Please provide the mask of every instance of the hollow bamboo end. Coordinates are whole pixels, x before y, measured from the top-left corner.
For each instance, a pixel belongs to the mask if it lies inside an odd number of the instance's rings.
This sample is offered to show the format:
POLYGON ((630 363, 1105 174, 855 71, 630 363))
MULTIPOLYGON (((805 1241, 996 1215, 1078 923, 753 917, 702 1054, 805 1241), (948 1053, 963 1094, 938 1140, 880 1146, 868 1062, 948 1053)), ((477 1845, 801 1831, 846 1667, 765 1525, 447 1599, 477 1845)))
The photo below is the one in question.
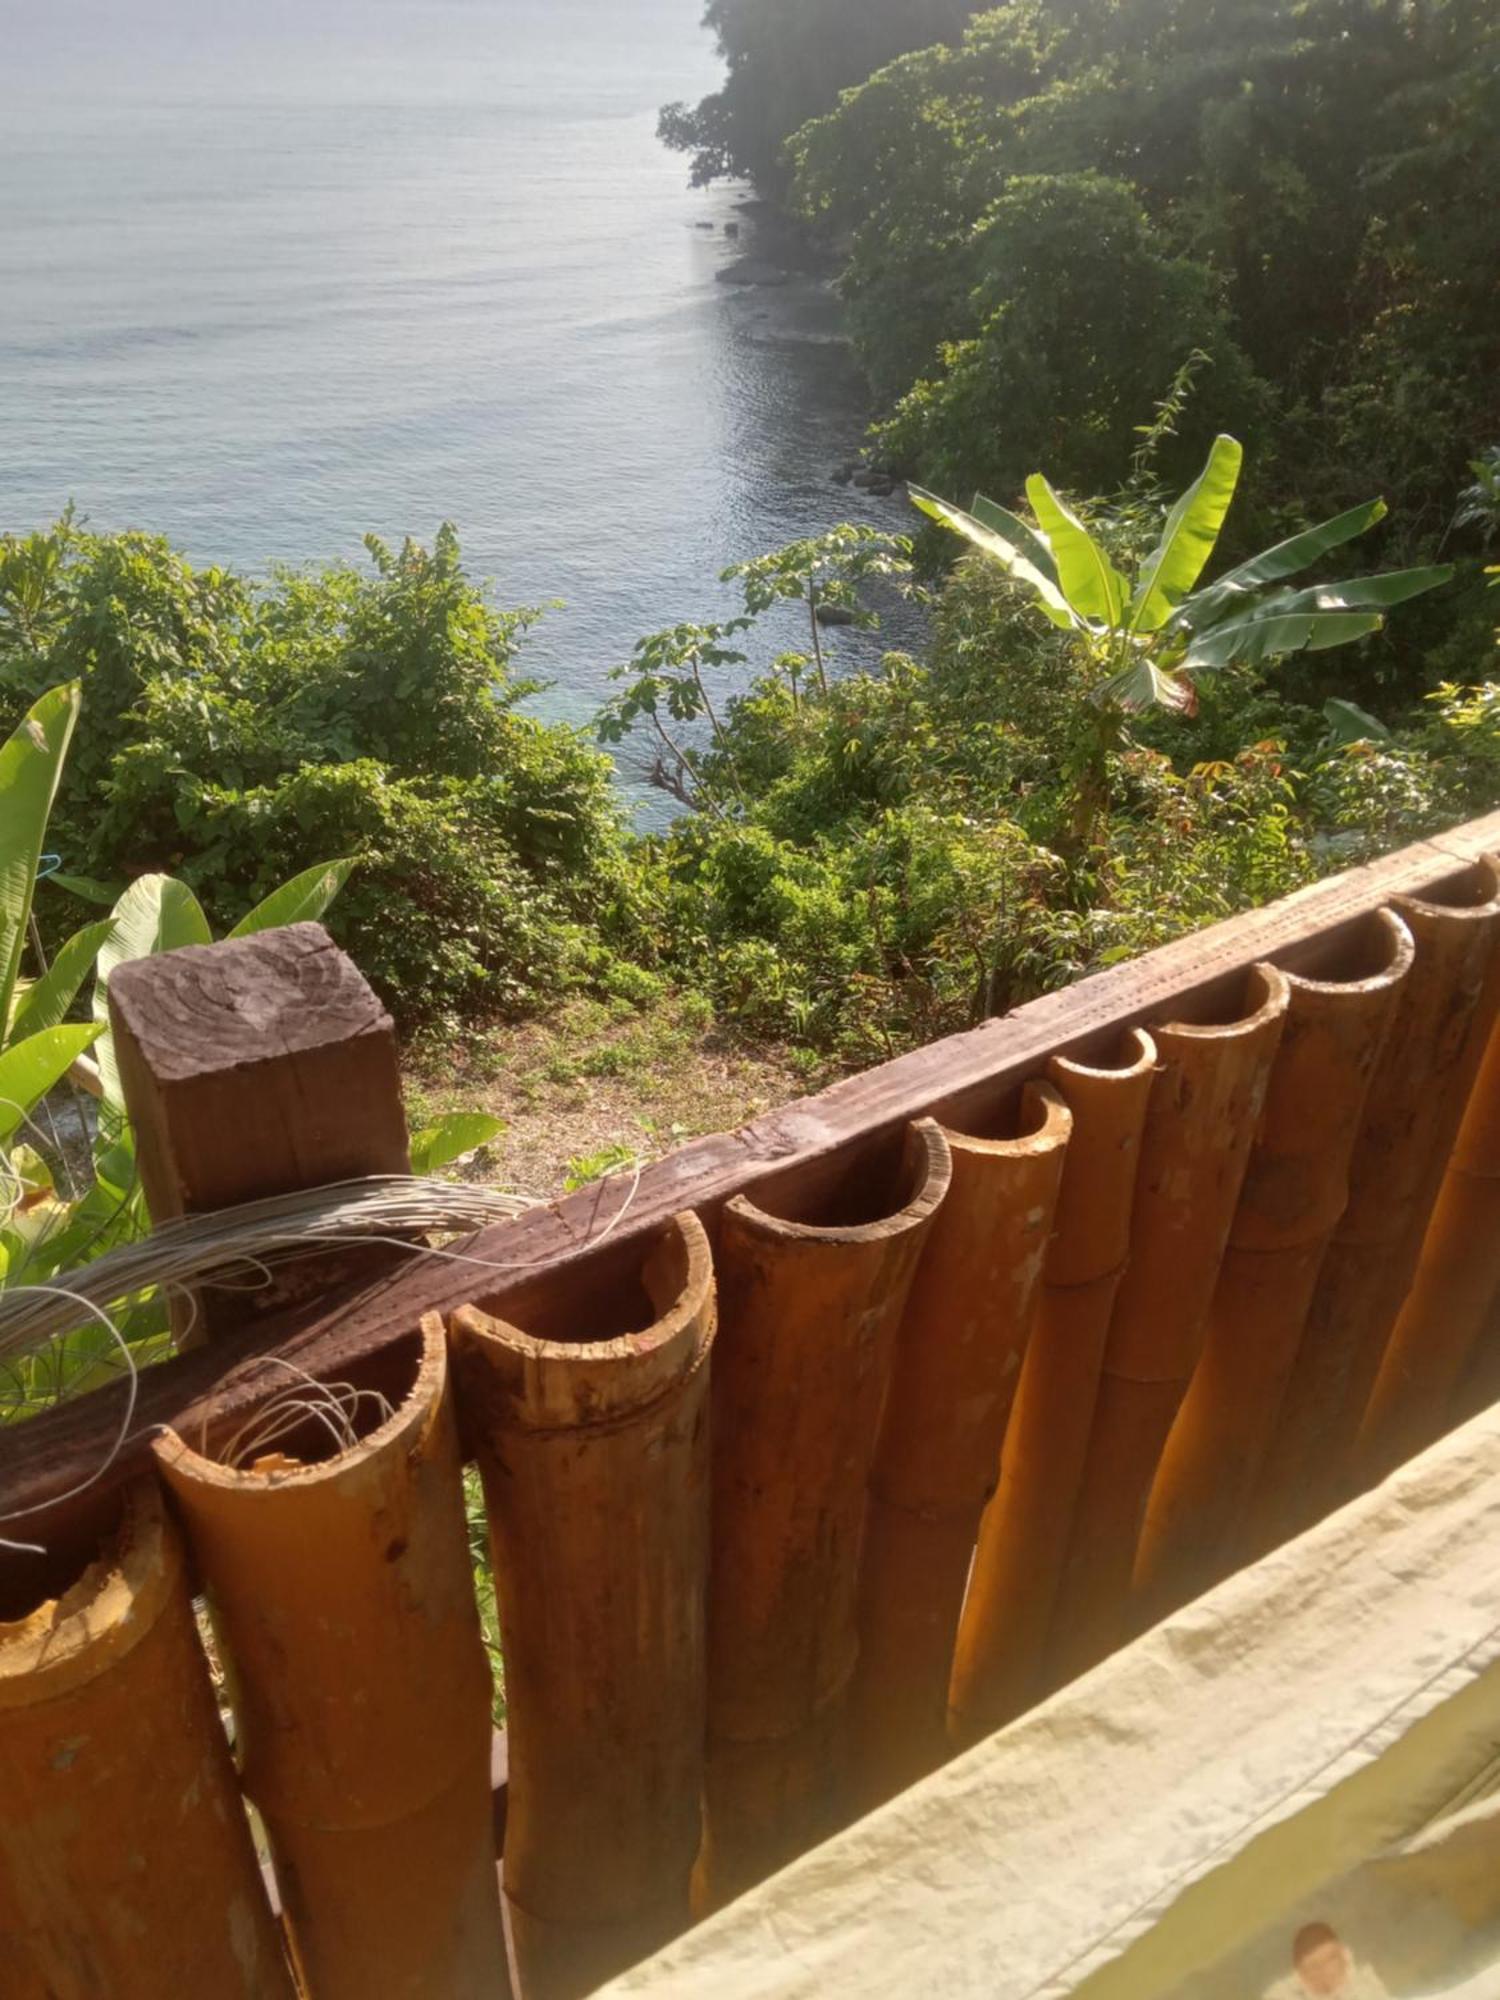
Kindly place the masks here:
POLYGON ((810 1201, 772 1181, 759 1186, 754 1200, 749 1194, 737 1195, 726 1204, 725 1219, 729 1234, 771 1244, 858 1245, 889 1241, 926 1226, 947 1194, 952 1174, 952 1158, 947 1136, 935 1119, 914 1120, 906 1130, 895 1191, 879 1182, 861 1183, 851 1175, 835 1190, 810 1201), (846 1219, 850 1207, 863 1212, 846 1219))
MULTIPOLYGON (((174 1430, 166 1429, 152 1447, 156 1462, 174 1492, 189 1488, 200 1493, 243 1497, 307 1494, 314 1489, 335 1490, 360 1483, 377 1467, 412 1449, 430 1432, 443 1408, 448 1374, 447 1343, 441 1317, 426 1314, 410 1341, 395 1349, 380 1379, 356 1384, 362 1390, 377 1390, 394 1408, 346 1448, 339 1450, 337 1438, 311 1416, 271 1450, 245 1465, 216 1455, 232 1449, 236 1434, 210 1433, 195 1447, 174 1430)), ((288 1370, 285 1387, 295 1391, 298 1375, 288 1370)), ((322 1385, 307 1377, 309 1396, 322 1385)))
POLYGON ((1392 907, 1417 929, 1434 920, 1466 919, 1482 922, 1500 917, 1500 856, 1491 853, 1484 855, 1451 877, 1420 893, 1392 898, 1392 907))
POLYGON ((1210 1045, 1239 1040, 1249 1040, 1281 1023, 1288 1011, 1291 991, 1287 974, 1272 963, 1263 961, 1251 966, 1246 973, 1239 1006, 1224 1018, 1199 1021, 1181 1020, 1157 1025, 1152 1031, 1164 1056, 1200 1045, 1210 1045))
POLYGON ((581 1333, 562 1338, 571 1318, 565 1286, 528 1327, 471 1307, 461 1308, 449 1321, 450 1336, 462 1370, 502 1391, 515 1418, 537 1427, 570 1427, 600 1421, 643 1407, 693 1373, 704 1360, 715 1329, 715 1285, 711 1252, 703 1226, 693 1212, 683 1211, 655 1236, 639 1266, 637 1298, 624 1286, 609 1300, 593 1295, 578 1301, 581 1333), (658 1317, 639 1323, 651 1306, 658 1317))
POLYGON ((148 1634, 183 1577, 181 1546, 167 1519, 159 1489, 149 1478, 133 1486, 125 1498, 117 1525, 102 1543, 98 1555, 70 1579, 53 1578, 54 1592, 18 1621, 0 1622, 0 1711, 49 1701, 84 1684, 124 1659, 148 1634))
POLYGON ((1047 1063, 1047 1076, 1076 1111, 1076 1096, 1096 1085, 1113 1093, 1131 1082, 1143 1084, 1149 1081, 1159 1063, 1159 1053, 1153 1035, 1139 1026, 1124 1030, 1112 1055, 1114 1059, 1089 1062, 1066 1056, 1053 1056, 1047 1063))
POLYGON ((980 1160, 987 1159, 1020 1161, 1041 1159, 1064 1148, 1072 1135, 1073 1116, 1062 1094, 1050 1083, 1033 1080, 1024 1084, 1014 1122, 1017 1129, 1014 1134, 1004 1136, 942 1128, 950 1150, 980 1160))
POLYGON ((1308 1002, 1324 997, 1342 1000, 1361 995, 1377 996, 1398 987, 1405 980, 1415 957, 1416 944, 1409 926, 1395 909, 1384 908, 1371 912, 1341 940, 1337 952, 1325 962, 1320 962, 1316 974, 1293 971, 1285 973, 1295 1007, 1304 1011, 1308 1002))

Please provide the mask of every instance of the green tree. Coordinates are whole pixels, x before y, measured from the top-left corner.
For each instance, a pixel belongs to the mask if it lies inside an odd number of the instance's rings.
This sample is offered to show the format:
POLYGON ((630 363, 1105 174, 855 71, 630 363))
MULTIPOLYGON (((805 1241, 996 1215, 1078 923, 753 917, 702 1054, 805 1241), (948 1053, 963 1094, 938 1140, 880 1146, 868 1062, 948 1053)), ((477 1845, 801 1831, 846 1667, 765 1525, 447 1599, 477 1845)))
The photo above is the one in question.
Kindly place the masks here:
POLYGON ((1293 585, 1290 581, 1384 518, 1385 502, 1373 501, 1289 538, 1202 584, 1239 482, 1244 452, 1237 439, 1219 436, 1200 475, 1169 510, 1156 543, 1127 577, 1106 548, 1040 473, 1025 482, 1035 524, 980 496, 969 513, 916 488, 911 497, 920 510, 955 532, 1027 590, 1047 622, 1067 634, 1087 680, 1092 717, 1073 778, 1072 847, 1083 856, 1097 845, 1110 813, 1110 761, 1123 745, 1127 717, 1154 708, 1190 713, 1197 707, 1197 681, 1204 675, 1347 645, 1381 630, 1386 610, 1451 580, 1453 567, 1432 565, 1338 582, 1293 585))
POLYGON ((598 945, 584 935, 586 923, 630 925, 630 880, 609 763, 573 729, 542 723, 520 706, 534 685, 513 670, 532 613, 494 610, 466 573, 453 529, 442 527, 431 549, 369 540, 370 565, 281 572, 255 586, 217 569, 196 570, 157 536, 87 534, 68 516, 47 534, 0 538, 0 690, 20 708, 65 674, 81 683, 85 703, 52 825, 69 876, 105 904, 141 874, 180 875, 219 926, 328 854, 360 855, 362 867, 333 915, 333 929, 405 1022, 454 1010, 512 1009, 587 974, 598 945))
MULTIPOLYGON (((1375 478, 1391 493, 1410 545, 1436 542, 1475 442, 1500 429, 1500 152, 1490 140, 1500 118, 1500 15, 1484 0, 1014 0, 975 18, 960 43, 909 54, 873 76, 791 140, 797 202, 845 253, 843 281, 854 333, 877 396, 889 406, 922 383, 905 426, 913 449, 943 451, 976 401, 996 412, 1009 382, 1020 406, 1065 349, 1079 412, 1048 456, 1062 472, 1097 455, 1095 378, 1124 378, 1142 341, 1159 355, 1173 287, 1198 272, 1198 299, 1181 294, 1189 314, 1211 305, 1220 329, 1186 328, 1156 387, 1191 345, 1230 349, 1269 391, 1266 466, 1322 510, 1346 506, 1375 478), (1126 260, 1132 277, 1113 325, 1086 315, 1092 343, 1046 310, 1072 253, 1086 305, 1092 290, 1086 236, 1039 244, 1036 289, 997 273, 987 217, 1025 180, 1070 184, 1083 175, 1129 187, 1150 231, 1126 260)), ((1124 458, 1081 479, 1096 490, 1125 476, 1124 458)), ((1000 458, 982 471, 990 490, 1008 491, 1000 458)), ((992 425, 993 450, 1004 452, 1008 426, 992 425)))
POLYGON ((728 71, 722 88, 692 107, 679 102, 663 107, 660 136, 672 149, 690 153, 695 186, 726 176, 745 176, 773 195, 784 187, 783 147, 789 136, 810 119, 831 107, 842 91, 906 50, 957 35, 974 9, 973 0, 708 0, 702 22, 714 34, 728 71))

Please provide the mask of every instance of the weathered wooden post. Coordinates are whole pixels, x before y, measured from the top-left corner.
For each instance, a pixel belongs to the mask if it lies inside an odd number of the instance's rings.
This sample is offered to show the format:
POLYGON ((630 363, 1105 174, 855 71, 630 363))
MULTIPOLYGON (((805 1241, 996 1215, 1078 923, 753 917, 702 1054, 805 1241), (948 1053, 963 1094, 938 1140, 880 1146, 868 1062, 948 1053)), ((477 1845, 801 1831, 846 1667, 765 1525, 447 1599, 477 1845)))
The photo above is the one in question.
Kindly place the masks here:
MULTIPOLYGON (((218 945, 189 948, 125 963, 110 978, 109 1001, 117 1064, 134 1133, 142 1186, 155 1224, 264 1197, 370 1175, 410 1171, 393 1023, 364 978, 319 924, 303 923, 218 945)), ((383 1252, 368 1248, 292 1263, 263 1288, 204 1288, 194 1331, 210 1337, 332 1283, 383 1252)))

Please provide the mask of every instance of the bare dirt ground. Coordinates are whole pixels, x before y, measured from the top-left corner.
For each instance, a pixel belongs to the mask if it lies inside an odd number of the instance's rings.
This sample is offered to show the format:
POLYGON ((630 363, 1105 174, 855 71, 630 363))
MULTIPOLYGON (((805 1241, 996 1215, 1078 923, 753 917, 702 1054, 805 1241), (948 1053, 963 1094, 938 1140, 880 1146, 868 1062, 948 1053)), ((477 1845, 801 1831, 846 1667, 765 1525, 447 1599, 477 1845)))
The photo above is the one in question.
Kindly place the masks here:
POLYGON ((406 1066, 408 1113, 413 1130, 450 1110, 484 1111, 506 1120, 506 1130, 459 1169, 467 1177, 545 1200, 614 1170, 649 1161, 704 1133, 735 1128, 758 1113, 803 1094, 821 1080, 813 1063, 790 1052, 743 1046, 710 1024, 705 1007, 692 996, 674 996, 642 1010, 622 1003, 568 1002, 549 1021, 478 1031, 466 1042, 410 1051, 406 1066))

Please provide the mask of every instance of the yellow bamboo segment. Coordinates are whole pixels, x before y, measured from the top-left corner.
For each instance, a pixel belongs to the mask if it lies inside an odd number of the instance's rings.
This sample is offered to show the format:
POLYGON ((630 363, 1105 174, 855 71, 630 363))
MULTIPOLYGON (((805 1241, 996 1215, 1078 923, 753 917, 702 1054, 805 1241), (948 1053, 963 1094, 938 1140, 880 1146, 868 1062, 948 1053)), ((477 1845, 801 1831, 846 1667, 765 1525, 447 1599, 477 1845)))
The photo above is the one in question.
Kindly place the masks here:
POLYGON ((68 1587, 17 1622, 0 1623, 0 1989, 8 2000, 153 2000, 165 1994, 232 2000, 292 2000, 293 1988, 280 1931, 270 1911, 193 1616, 181 1546, 154 1481, 143 1481, 130 1492, 112 1544, 68 1587))
POLYGON ((493 1840, 490 1782, 491 1686, 475 1608, 442 1322, 430 1315, 381 1386, 395 1412, 347 1450, 311 1422, 254 1469, 240 1470, 200 1454, 170 1431, 156 1444, 157 1461, 175 1497, 208 1592, 231 1683, 245 1788, 266 1824, 298 1969, 309 2000, 424 2000, 431 1994, 489 2000, 504 1977, 504 1948, 493 1840))
POLYGON ((637 1269, 607 1288, 539 1284, 506 1308, 524 1327, 466 1308, 451 1321, 468 1433, 484 1476, 506 1669, 510 1771, 504 1878, 513 1949, 523 2000, 568 2000, 652 1952, 688 1926, 690 1881, 702 1834, 709 1480, 709 1376, 715 1329, 714 1279, 708 1241, 696 1216, 685 1212, 660 1234, 637 1269))
POLYGON ((1130 1636, 1132 1574, 1149 1494, 1160 1456, 1202 1350, 1216 1283, 1289 1004, 1287 977, 1274 967, 1260 964, 1247 975, 1243 1014, 1224 1024, 1177 1023, 1152 1029, 1162 1059, 1143 1134, 1128 1264, 1111 1321, 1085 1467, 1049 1645, 1045 1683, 1050 1689, 1086 1671, 1130 1636))
POLYGON ((1373 914, 1326 979, 1287 975, 1291 1003, 1210 1313, 1206 1343, 1154 1481, 1135 1571, 1135 1625, 1149 1626, 1220 1580, 1235 1566, 1234 1546, 1251 1491, 1270 1445, 1327 1245, 1347 1204, 1350 1162, 1370 1085, 1415 948, 1410 932, 1394 912, 1373 914))
POLYGON ((1444 1430, 1455 1391, 1483 1335, 1487 1320, 1500 1302, 1500 1007, 1500 952, 1493 955, 1487 1010, 1492 1018, 1489 1041, 1428 1231, 1412 1286, 1393 1331, 1356 1445, 1353 1483, 1362 1489, 1377 1483, 1398 1465, 1430 1446, 1444 1430))
POLYGON ((1391 1331, 1415 1272, 1421 1245, 1484 1047, 1488 1024, 1481 1015, 1494 953, 1500 941, 1500 866, 1488 859, 1470 868, 1442 897, 1400 898, 1392 904, 1416 940, 1415 960, 1402 988, 1372 1084, 1351 1162, 1349 1202, 1324 1259, 1275 1434, 1247 1514, 1241 1559, 1250 1559, 1296 1535, 1331 1511, 1347 1494, 1352 1448, 1391 1331))
POLYGON ((1034 1315, 1073 1121, 1063 1097, 1047 1084, 1025 1085, 1012 1137, 986 1138, 947 1130, 953 1180, 926 1242, 898 1335, 889 1392, 872 1478, 860 1590, 859 1659, 853 1690, 853 1787, 862 1805, 871 1808, 932 1770, 947 1755, 946 1710, 955 1639, 980 1517, 997 1481, 1000 1452, 1034 1315))
POLYGON ((1096 1066, 1054 1057, 1047 1078, 1069 1109, 1072 1125, 1041 1295, 1000 1460, 998 1489, 984 1513, 957 1636, 949 1693, 948 1737, 956 1747, 966 1747, 1022 1712, 1034 1696, 1084 1466, 1108 1327, 1128 1251, 1140 1143, 1157 1060, 1156 1044, 1138 1028, 1123 1036, 1115 1066, 1096 1066))
POLYGON ((722 1329, 714 1376, 713 1528, 709 1628, 708 1825, 697 1893, 699 1907, 721 1905, 826 1835, 841 1811, 849 1695, 858 1650, 857 1587, 868 1491, 900 1322, 918 1259, 951 1179, 950 1149, 938 1125, 927 1119, 909 1128, 895 1188, 878 1175, 852 1191, 866 1220, 787 1219, 740 1195, 723 1212, 719 1259, 722 1329))

